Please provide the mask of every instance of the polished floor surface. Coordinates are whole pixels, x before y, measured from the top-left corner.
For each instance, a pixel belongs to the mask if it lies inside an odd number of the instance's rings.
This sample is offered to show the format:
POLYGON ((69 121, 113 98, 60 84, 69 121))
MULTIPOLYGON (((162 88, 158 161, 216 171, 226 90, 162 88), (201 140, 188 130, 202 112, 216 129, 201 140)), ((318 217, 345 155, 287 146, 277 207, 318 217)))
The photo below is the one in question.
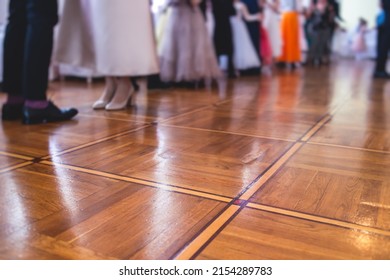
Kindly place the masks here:
POLYGON ((280 70, 272 76, 244 77, 233 80, 221 80, 210 89, 175 89, 152 90, 147 94, 138 94, 132 107, 124 111, 111 112, 91 110, 91 105, 103 89, 102 82, 87 83, 68 79, 50 84, 50 96, 59 106, 76 106, 80 111, 79 116, 70 122, 28 126, 13 122, 2 122, 0 129, 0 259, 301 259, 390 259, 390 82, 371 79, 372 62, 339 61, 330 67, 298 69, 294 72, 280 70))

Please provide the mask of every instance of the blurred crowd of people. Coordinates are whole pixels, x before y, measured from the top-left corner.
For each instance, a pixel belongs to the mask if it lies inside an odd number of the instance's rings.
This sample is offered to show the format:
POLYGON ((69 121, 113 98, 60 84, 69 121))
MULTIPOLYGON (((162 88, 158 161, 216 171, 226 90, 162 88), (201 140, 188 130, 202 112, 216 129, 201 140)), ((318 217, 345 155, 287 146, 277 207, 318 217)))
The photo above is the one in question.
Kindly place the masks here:
MULTIPOLYGON (((330 63, 332 39, 341 21, 339 3, 335 0, 281 0, 141 0, 134 1, 122 0, 103 1, 87 0, 70 1, 58 0, 60 8, 54 0, 10 0, 9 17, 4 44, 4 76, 3 87, 8 96, 2 111, 3 120, 23 118, 24 123, 36 123, 69 119, 77 114, 77 110, 60 110, 46 99, 49 64, 68 65, 89 69, 105 77, 106 85, 101 97, 92 104, 93 109, 118 110, 126 109, 135 93, 141 89, 147 90, 146 78, 155 85, 185 85, 198 86, 226 75, 232 78, 247 74, 271 73, 274 66, 293 69, 302 65, 321 65, 330 63), (307 49, 307 55, 302 57, 302 48, 307 49), (61 11, 58 25, 57 10, 61 11)), ((383 65, 388 48, 388 34, 379 27, 377 68, 374 76, 387 77, 383 65)), ((365 48, 364 36, 368 22, 361 18, 353 45, 357 54, 365 48)), ((388 18, 378 17, 379 25, 387 26, 388 18)), ((389 0, 380 0, 385 12, 389 0)))
MULTIPOLYGON (((205 25, 200 21, 193 21, 191 17, 178 18, 178 11, 189 9, 193 15, 202 13, 212 39, 217 59, 224 55, 226 59, 226 66, 219 63, 221 68, 226 68, 227 72, 230 77, 236 76, 240 73, 253 72, 261 68, 268 70, 274 64, 283 67, 287 66, 293 68, 302 63, 317 65, 329 63, 333 35, 341 19, 339 13, 339 3, 333 0, 313 0, 305 4, 300 0, 206 0, 195 1, 173 0, 159 0, 155 6, 155 20, 158 32, 157 41, 160 56, 165 62, 167 54, 172 48, 173 39, 171 35, 172 31, 169 27, 168 22, 174 26, 187 24, 197 29, 199 25, 205 25), (302 56, 303 44, 308 50, 308 57, 304 60, 302 56)), ((172 80, 165 76, 165 66, 161 70, 162 80, 172 80)), ((185 32, 181 32, 182 40, 186 41, 185 32)), ((197 37, 190 37, 194 40, 197 37)), ((194 17, 200 18, 200 15, 194 17)))

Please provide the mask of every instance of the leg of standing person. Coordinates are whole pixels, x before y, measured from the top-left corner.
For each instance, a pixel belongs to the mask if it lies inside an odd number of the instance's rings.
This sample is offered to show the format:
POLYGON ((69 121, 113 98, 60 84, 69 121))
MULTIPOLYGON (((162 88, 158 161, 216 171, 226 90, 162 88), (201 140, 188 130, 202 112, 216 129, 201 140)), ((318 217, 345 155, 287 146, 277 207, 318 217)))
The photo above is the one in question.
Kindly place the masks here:
POLYGON ((306 62, 309 65, 315 65, 318 58, 318 35, 318 30, 311 30, 309 34, 310 42, 309 48, 308 55, 306 62))
POLYGON ((324 31, 324 36, 327 36, 320 39, 324 40, 323 50, 322 61, 324 64, 330 64, 331 60, 332 52, 332 46, 333 42, 334 30, 333 28, 327 28, 325 33, 324 31))
POLYGON ((328 64, 330 61, 329 57, 330 57, 331 52, 328 51, 330 50, 329 47, 330 37, 331 31, 328 29, 324 29, 319 32, 319 39, 318 52, 319 64, 328 64))
POLYGON ((4 75, 5 91, 11 96, 16 96, 21 97, 25 100, 22 117, 25 124, 29 124, 69 120, 77 114, 77 109, 61 110, 46 98, 46 93, 48 85, 49 68, 53 45, 53 29, 58 20, 57 11, 57 1, 53 0, 10 0, 10 14, 4 46, 6 60, 4 64, 4 75), (16 49, 16 54, 10 54, 16 49))
POLYGON ((102 94, 97 101, 95 101, 93 105, 92 104, 93 109, 105 109, 106 105, 110 102, 114 95, 116 88, 116 81, 115 77, 107 76, 105 78, 105 88, 102 94))
POLYGON ((134 94, 134 87, 133 87, 131 79, 128 78, 130 77, 117 77, 116 80, 116 84, 117 84, 114 95, 111 100, 105 107, 106 110, 111 111, 118 110, 122 110, 126 108, 127 106, 131 104, 131 99, 134 94))
POLYGON ((3 80, 3 90, 8 93, 6 102, 2 108, 2 120, 18 120, 22 118, 24 102, 25 102, 22 91, 22 81, 24 50, 24 44, 27 25, 26 14, 26 0, 22 0, 20 1, 10 1, 9 8, 9 17, 4 40, 3 67, 4 71, 3 80))
POLYGON ((376 49, 376 55, 378 55, 379 54, 383 43, 384 38, 383 34, 384 36, 384 28, 383 26, 379 26, 377 29, 377 40, 376 44, 377 42, 376 49))
POLYGON ((386 79, 390 78, 390 74, 387 73, 386 68, 387 61, 388 57, 388 53, 390 48, 390 28, 386 26, 385 25, 382 29, 380 39, 378 40, 377 53, 376 64, 374 74, 374 78, 386 78, 386 79))
POLYGON ((235 67, 234 62, 234 57, 233 52, 234 54, 234 48, 232 52, 231 52, 227 55, 228 59, 228 77, 231 78, 236 78, 237 76, 235 67))

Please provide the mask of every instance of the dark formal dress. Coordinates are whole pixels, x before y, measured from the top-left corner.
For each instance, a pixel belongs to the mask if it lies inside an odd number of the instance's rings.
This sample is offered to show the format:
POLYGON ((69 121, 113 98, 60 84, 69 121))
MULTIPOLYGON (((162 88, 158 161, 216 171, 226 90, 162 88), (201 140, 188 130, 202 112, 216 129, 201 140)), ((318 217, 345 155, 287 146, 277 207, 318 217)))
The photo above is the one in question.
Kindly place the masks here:
MULTIPOLYGON (((251 38, 253 44, 259 57, 260 57, 260 30, 259 23, 255 21, 256 22, 246 22, 251 38)), ((258 3, 258 0, 241 0, 247 7, 250 14, 255 14, 260 12, 261 10, 258 3)))
POLYGON ((375 74, 385 73, 386 71, 386 65, 388 57, 388 53, 390 49, 390 0, 382 0, 383 4, 383 8, 385 13, 385 21, 382 27, 381 34, 381 40, 379 41, 378 52, 376 62, 375 74))
POLYGON ((9 18, 4 41, 4 67, 3 90, 11 95, 18 96, 22 96, 29 100, 46 100, 46 92, 48 84, 48 71, 52 54, 53 40, 53 29, 56 24, 58 19, 57 12, 57 0, 11 0, 9 6, 9 18))
POLYGON ((232 30, 230 22, 230 17, 236 14, 235 9, 231 0, 212 0, 213 13, 215 22, 214 39, 214 45, 217 56, 226 55, 228 56, 228 68, 229 74, 233 74, 235 72, 234 68, 233 57, 234 50, 233 43, 232 30))

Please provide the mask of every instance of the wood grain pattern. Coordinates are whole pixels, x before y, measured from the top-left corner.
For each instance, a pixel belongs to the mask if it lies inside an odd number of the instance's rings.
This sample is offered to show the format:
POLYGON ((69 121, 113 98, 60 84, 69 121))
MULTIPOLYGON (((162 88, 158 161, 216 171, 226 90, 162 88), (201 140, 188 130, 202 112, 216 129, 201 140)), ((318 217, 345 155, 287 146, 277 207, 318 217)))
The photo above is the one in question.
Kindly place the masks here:
POLYGON ((9 242, 7 247, 0 248, 0 259, 7 260, 80 260, 80 258, 90 260, 114 260, 114 258, 100 254, 88 249, 70 244, 48 236, 37 234, 35 234, 27 240, 14 242, 9 242))
POLYGON ((40 157, 55 153, 102 138, 110 135, 115 134, 136 128, 139 124, 131 122, 106 119, 97 119, 89 117, 78 116, 75 120, 63 123, 53 123, 37 126, 27 126, 14 122, 2 123, 3 130, 0 134, 0 150, 12 153, 20 154, 35 157, 40 157))
MULTIPOLYGON (((0 189, 1 211, 2 215, 0 253, 3 258, 8 255, 18 258, 45 258, 45 254, 40 250, 48 250, 47 258, 74 258, 66 250, 73 247, 109 257, 122 259, 131 258, 142 259, 169 258, 185 244, 226 205, 226 203, 160 190, 138 185, 100 177, 61 168, 36 164, 11 173, 0 176, 1 185, 7 185, 6 189, 0 189), (47 244, 34 240, 35 232, 54 239, 47 244), (56 250, 67 243, 61 256, 56 250), (37 246, 39 252, 34 253, 33 246, 37 246), (18 246, 9 246, 17 242, 18 246), (37 241, 37 245, 30 245, 37 241)), ((87 252, 79 257, 88 259, 99 257, 87 252)))
POLYGON ((312 259, 316 260, 325 259, 390 259, 390 237, 328 225, 256 210, 248 209, 241 212, 207 247, 196 259, 238 259, 242 260, 257 259, 280 259, 284 260, 291 259, 312 259))
POLYGON ((242 189, 253 181, 259 174, 270 166, 275 158, 280 157, 292 144, 288 142, 256 138, 179 128, 173 128, 162 126, 157 126, 132 133, 118 138, 67 154, 52 160, 67 164, 79 166, 101 171, 128 176, 165 184, 170 184, 231 197, 235 197, 242 189), (94 154, 93 160, 85 155, 94 154), (192 141, 197 138, 201 141, 192 141))

